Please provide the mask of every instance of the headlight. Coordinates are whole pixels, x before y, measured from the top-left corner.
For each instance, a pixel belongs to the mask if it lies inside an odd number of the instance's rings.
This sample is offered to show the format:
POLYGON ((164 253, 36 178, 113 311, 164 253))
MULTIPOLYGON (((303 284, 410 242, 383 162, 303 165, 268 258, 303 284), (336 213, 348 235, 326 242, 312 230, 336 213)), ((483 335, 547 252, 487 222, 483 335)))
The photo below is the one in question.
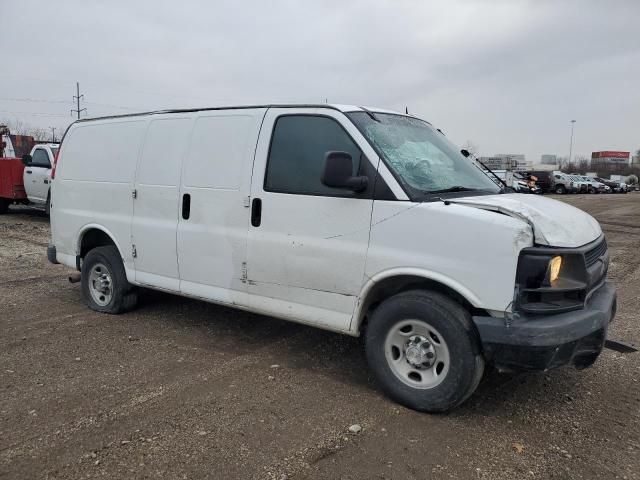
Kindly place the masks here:
POLYGON ((522 251, 518 261, 516 280, 515 310, 535 314, 542 314, 557 313, 582 308, 587 290, 587 281, 588 277, 582 253, 569 252, 559 255, 551 249, 533 247, 522 251))
POLYGON ((551 259, 548 266, 549 274, 549 283, 554 283, 558 279, 560 272, 562 264, 562 256, 556 256, 551 259))

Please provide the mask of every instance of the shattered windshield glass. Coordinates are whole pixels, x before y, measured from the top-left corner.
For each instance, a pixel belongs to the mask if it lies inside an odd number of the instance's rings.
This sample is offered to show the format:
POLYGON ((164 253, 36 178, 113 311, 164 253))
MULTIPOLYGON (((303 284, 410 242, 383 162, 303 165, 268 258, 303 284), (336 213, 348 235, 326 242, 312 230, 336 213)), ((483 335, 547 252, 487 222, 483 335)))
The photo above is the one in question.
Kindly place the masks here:
POLYGON ((463 156, 455 146, 448 141, 445 136, 425 122, 415 118, 394 114, 359 112, 346 113, 371 144, 383 157, 386 163, 413 196, 423 197, 429 194, 470 191, 480 191, 493 194, 501 190, 480 168, 473 159, 463 156))

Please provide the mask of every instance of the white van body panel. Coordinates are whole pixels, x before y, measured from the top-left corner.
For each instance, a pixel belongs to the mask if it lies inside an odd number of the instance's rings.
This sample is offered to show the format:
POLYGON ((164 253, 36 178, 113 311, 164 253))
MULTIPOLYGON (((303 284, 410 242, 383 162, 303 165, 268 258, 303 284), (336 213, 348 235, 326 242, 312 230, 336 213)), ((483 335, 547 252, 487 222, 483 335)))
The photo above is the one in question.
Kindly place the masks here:
POLYGON ((415 275, 444 284, 458 293, 474 306, 497 311, 510 311, 513 294, 518 255, 521 249, 532 245, 533 237, 530 225, 508 216, 441 202, 418 203, 375 201, 371 229, 371 237, 367 259, 366 277, 378 281, 390 276, 415 275), (492 281, 487 283, 487 277, 477 272, 490 270, 492 281))
POLYGON ((239 109, 237 110, 202 112, 195 119, 188 152, 182 169, 181 196, 190 195, 190 215, 187 220, 179 216, 177 237, 181 279, 180 292, 233 305, 247 305, 246 263, 249 220, 249 200, 252 168, 259 132, 266 109, 239 109))
MULTIPOLYGON (((130 275, 134 268, 131 246, 131 226, 134 200, 132 196, 136 166, 148 118, 135 118, 113 119, 74 124, 69 131, 61 147, 60 157, 65 159, 57 164, 56 178, 52 185, 52 235, 60 253, 74 257, 80 254, 79 247, 82 237, 88 226, 93 225, 110 234, 111 238, 119 245, 129 281, 135 282, 135 278, 130 275)), ((75 261, 70 266, 75 267, 75 261)))
POLYGON ((566 203, 536 195, 503 194, 497 195, 452 199, 452 203, 499 211, 507 215, 522 219, 533 227, 536 244, 560 247, 578 247, 591 242, 598 238, 602 233, 600 225, 592 216, 581 210, 566 203), (553 216, 547 213, 553 211, 553 216))
POLYGON ((305 322, 340 331, 348 331, 357 298, 363 284, 373 200, 272 192, 264 190, 264 179, 271 138, 271 133, 278 118, 283 115, 304 115, 328 117, 339 123, 370 159, 377 163, 378 157, 361 136, 360 132, 339 111, 310 108, 268 110, 262 129, 269 135, 262 135, 256 151, 251 196, 262 198, 262 223, 259 228, 249 227, 247 264, 248 288, 252 307, 269 314, 295 320, 304 317, 305 322))
POLYGON ((142 151, 138 162, 134 187, 135 195, 132 223, 131 241, 136 250, 136 256, 134 260, 135 278, 138 283, 159 287, 170 290, 179 290, 180 277, 178 269, 178 261, 176 235, 178 222, 180 174, 193 120, 185 116, 167 115, 151 119, 147 126, 142 151))

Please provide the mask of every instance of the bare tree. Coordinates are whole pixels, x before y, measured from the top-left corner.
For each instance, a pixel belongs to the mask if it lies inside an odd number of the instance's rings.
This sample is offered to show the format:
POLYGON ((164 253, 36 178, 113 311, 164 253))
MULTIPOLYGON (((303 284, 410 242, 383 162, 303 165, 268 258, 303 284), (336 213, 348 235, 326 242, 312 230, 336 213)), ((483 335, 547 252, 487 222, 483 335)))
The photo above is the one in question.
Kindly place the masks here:
POLYGON ((48 129, 40 127, 34 127, 29 130, 29 134, 33 137, 35 141, 49 141, 51 138, 51 133, 48 129))
POLYGON ((35 141, 39 142, 52 141, 52 133, 49 128, 41 127, 35 127, 19 119, 6 119, 4 120, 0 120, 0 124, 7 125, 11 135, 16 135, 31 136, 35 141))
POLYGON ((589 159, 585 156, 581 155, 576 157, 576 162, 579 173, 584 174, 589 170, 590 163, 589 159))

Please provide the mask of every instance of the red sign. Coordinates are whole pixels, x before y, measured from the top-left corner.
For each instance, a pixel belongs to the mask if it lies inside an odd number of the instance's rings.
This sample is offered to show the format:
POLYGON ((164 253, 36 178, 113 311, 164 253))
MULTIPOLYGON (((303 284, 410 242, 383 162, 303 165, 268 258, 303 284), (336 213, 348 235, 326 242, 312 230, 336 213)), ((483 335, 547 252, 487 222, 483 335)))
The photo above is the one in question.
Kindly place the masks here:
POLYGON ((592 154, 592 158, 621 158, 628 159, 630 155, 630 152, 616 151, 601 151, 599 152, 593 152, 592 154))

